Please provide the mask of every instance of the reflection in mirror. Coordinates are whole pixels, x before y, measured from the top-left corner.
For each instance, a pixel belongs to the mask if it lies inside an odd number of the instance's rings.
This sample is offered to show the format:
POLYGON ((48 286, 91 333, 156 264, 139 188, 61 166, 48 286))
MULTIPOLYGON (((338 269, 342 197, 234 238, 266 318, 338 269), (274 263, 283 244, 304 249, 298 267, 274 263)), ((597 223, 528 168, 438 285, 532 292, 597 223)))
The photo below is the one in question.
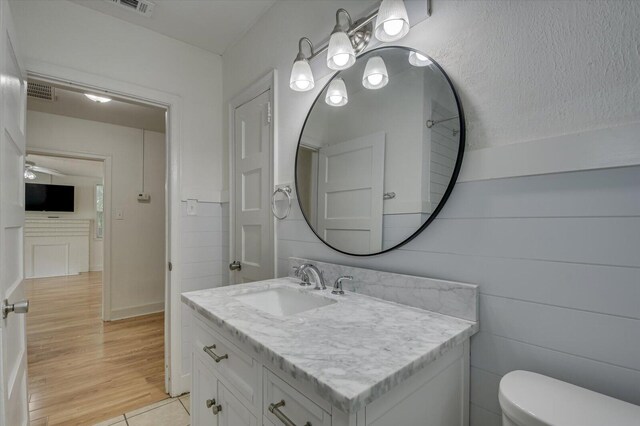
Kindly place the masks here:
POLYGON ((377 254, 400 245, 419 232, 446 199, 455 180, 462 157, 464 131, 462 113, 454 90, 443 71, 425 55, 405 48, 387 47, 373 50, 359 57, 355 65, 347 70, 339 72, 318 96, 308 116, 300 138, 296 162, 296 180, 298 199, 306 220, 317 235, 327 244, 340 251, 357 255, 377 254))

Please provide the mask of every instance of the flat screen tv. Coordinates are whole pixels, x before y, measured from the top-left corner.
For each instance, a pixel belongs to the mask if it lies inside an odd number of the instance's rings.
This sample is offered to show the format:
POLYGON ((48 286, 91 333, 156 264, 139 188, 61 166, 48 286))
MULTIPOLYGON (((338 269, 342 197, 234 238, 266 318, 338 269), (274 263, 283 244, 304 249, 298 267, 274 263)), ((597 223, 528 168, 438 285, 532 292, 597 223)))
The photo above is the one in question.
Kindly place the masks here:
POLYGON ((26 211, 57 212, 74 212, 74 186, 30 183, 26 183, 25 198, 25 207, 26 211))

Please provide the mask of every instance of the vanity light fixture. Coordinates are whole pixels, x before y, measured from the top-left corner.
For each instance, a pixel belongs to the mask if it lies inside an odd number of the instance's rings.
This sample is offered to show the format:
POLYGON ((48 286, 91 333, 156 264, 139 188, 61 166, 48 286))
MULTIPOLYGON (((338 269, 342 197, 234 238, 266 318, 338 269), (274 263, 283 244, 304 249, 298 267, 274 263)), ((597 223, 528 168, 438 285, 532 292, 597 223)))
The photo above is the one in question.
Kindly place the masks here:
POLYGON ((414 51, 411 51, 409 55, 409 63, 414 66, 419 67, 424 67, 429 65, 433 62, 426 56, 414 51))
MULTIPOLYGON (((336 13, 336 24, 329 38, 329 42, 319 47, 314 48, 310 40, 305 37, 299 40, 299 51, 292 68, 290 83, 290 89, 297 91, 304 91, 311 90, 314 85, 314 79, 309 62, 321 54, 327 52, 326 65, 333 70, 345 70, 355 63, 356 56, 367 47, 374 32, 376 38, 383 42, 397 41, 406 35, 410 28, 408 14, 404 4, 404 0, 382 0, 379 9, 375 10, 368 15, 354 21, 345 9, 339 9, 336 13), (310 56, 303 55, 301 47, 303 42, 307 42, 311 48, 310 56), (340 20, 342 14, 347 18, 346 28, 340 20)), ((427 16, 431 16, 431 6, 432 0, 426 0, 427 16)))
POLYGON ((85 93, 85 96, 89 99, 97 103, 107 103, 111 101, 112 99, 107 97, 95 95, 93 94, 85 93))
POLYGON ((388 81, 389 81, 387 69, 383 59, 379 56, 375 56, 368 59, 363 76, 362 83, 365 88, 374 90, 379 89, 387 85, 388 81))
POLYGON ((375 26, 375 37, 382 42, 391 42, 396 41, 402 38, 408 33, 410 28, 408 16, 403 0, 382 0, 377 16, 375 26))
POLYGON ((328 105, 333 106, 343 106, 347 104, 348 100, 348 96, 345 84, 343 78, 337 78, 330 83, 325 97, 325 101, 328 105))
POLYGON ((310 56, 313 56, 313 46, 311 42, 308 38, 304 37, 299 41, 299 51, 292 67, 290 79, 290 88, 295 91, 308 91, 313 89, 315 85, 313 74, 307 58, 303 52, 303 43, 307 42, 310 48, 310 56))
POLYGON ((349 29, 352 25, 352 21, 348 12, 344 9, 339 9, 336 13, 336 24, 331 34, 328 47, 327 58, 327 66, 333 70, 343 70, 352 66, 355 62, 355 51, 350 38, 340 22, 340 17, 341 13, 346 15, 349 29))

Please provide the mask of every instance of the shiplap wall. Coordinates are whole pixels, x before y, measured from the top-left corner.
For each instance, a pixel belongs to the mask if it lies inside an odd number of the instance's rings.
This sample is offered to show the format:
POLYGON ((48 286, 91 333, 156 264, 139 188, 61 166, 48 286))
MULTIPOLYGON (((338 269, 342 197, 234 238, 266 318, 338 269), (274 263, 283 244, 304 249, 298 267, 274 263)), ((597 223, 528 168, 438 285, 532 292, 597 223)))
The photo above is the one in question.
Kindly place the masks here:
POLYGON ((286 275, 289 255, 382 270, 478 284, 480 288, 480 333, 472 338, 471 361, 471 419, 474 426, 499 425, 498 384, 502 375, 514 369, 526 369, 548 375, 640 405, 640 166, 632 167, 460 183, 455 188, 449 201, 437 219, 417 238, 400 249, 384 255, 366 258, 344 256, 325 247, 309 230, 297 208, 288 220, 279 223, 279 275, 286 275))
MULTIPOLYGON (((181 246, 182 252, 181 291, 186 292, 222 286, 229 283, 228 265, 229 253, 229 214, 228 203, 198 202, 197 207, 197 214, 192 216, 187 215, 186 202, 181 202, 181 246)), ((181 305, 182 371, 191 371, 190 352, 190 340, 191 317, 188 306, 181 305)))

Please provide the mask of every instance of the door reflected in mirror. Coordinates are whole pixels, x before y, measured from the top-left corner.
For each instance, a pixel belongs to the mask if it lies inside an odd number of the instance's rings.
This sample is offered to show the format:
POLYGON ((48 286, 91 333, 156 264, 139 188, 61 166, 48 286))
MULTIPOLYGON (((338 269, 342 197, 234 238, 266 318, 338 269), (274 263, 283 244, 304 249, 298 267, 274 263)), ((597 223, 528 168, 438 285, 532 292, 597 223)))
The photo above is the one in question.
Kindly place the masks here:
POLYGON ((368 255, 381 253, 402 245, 420 232, 438 213, 451 191, 460 167, 464 145, 464 125, 463 114, 455 90, 441 68, 426 55, 407 48, 385 47, 361 55, 353 67, 337 73, 318 96, 309 113, 300 137, 296 160, 296 182, 299 204, 307 222, 322 241, 339 251, 355 255, 368 255), (332 96, 341 95, 341 102, 334 102, 332 96))

